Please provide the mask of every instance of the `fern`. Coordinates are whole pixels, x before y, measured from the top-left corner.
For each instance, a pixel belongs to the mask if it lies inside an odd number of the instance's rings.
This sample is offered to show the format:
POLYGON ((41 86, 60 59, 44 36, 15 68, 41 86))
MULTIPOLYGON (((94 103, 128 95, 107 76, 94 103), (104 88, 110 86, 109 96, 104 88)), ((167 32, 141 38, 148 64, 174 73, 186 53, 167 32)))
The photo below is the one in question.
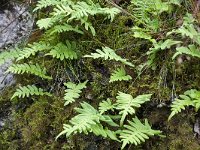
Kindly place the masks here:
POLYGON ((150 51, 149 50, 147 54, 149 55, 153 53, 154 54, 161 50, 169 49, 171 46, 182 43, 181 41, 177 41, 170 39, 165 40, 164 42, 162 41, 160 41, 157 43, 158 42, 154 43, 153 44, 154 47, 149 49, 151 50, 150 51))
POLYGON ((160 28, 161 24, 160 17, 159 17, 161 13, 165 12, 169 12, 172 4, 176 4, 180 5, 180 3, 181 2, 172 0, 167 2, 163 2, 162 0, 131 0, 131 2, 134 6, 134 10, 133 8, 134 13, 133 14, 136 19, 136 22, 138 25, 142 23, 145 27, 146 28, 152 31, 156 31, 160 28))
POLYGON ((99 110, 100 114, 102 114, 107 111, 110 110, 114 111, 115 106, 114 106, 109 98, 105 101, 102 101, 99 105, 99 110))
POLYGON ((92 132, 97 135, 101 135, 105 137, 107 137, 107 136, 113 139, 117 139, 114 132, 111 131, 107 129, 103 129, 102 125, 100 125, 100 121, 106 122, 108 124, 112 126, 117 126, 117 124, 113 122, 111 118, 110 117, 106 115, 102 115, 94 108, 89 104, 85 102, 81 103, 81 105, 82 108, 75 108, 76 112, 80 113, 74 117, 69 121, 71 123, 69 124, 64 124, 63 128, 65 129, 57 136, 57 138, 65 133, 67 138, 69 136, 72 134, 85 132, 83 133, 87 134, 88 132, 92 132))
POLYGON ((184 21, 181 27, 177 29, 172 30, 172 31, 167 33, 167 35, 171 35, 172 33, 181 34, 183 38, 184 37, 186 36, 189 37, 192 41, 196 42, 199 46, 200 44, 200 34, 197 28, 194 24, 195 20, 192 15, 193 14, 188 14, 188 12, 184 18, 184 21))
POLYGON ((8 68, 9 69, 5 72, 12 72, 10 73, 20 74, 29 73, 40 77, 46 79, 52 79, 52 77, 46 75, 46 68, 42 69, 38 64, 34 65, 30 64, 23 63, 25 64, 14 64, 8 68))
POLYGON ((116 132, 112 131, 107 128, 105 128, 101 125, 103 124, 95 124, 97 125, 92 125, 91 127, 91 131, 97 136, 101 135, 102 137, 107 138, 108 137, 113 140, 120 142, 117 137, 116 132))
POLYGON ((16 97, 21 98, 28 97, 33 95, 37 95, 37 96, 39 95, 44 96, 42 95, 52 96, 50 93, 46 92, 44 92, 44 90, 40 88, 38 88, 34 85, 26 85, 28 86, 19 87, 14 94, 11 99, 14 99, 16 97))
POLYGON ((71 82, 65 83, 65 87, 66 85, 68 89, 65 90, 65 94, 64 99, 66 101, 64 105, 65 106, 69 104, 74 102, 75 100, 76 99, 80 97, 80 93, 82 92, 81 90, 87 87, 86 86, 86 85, 88 81, 85 81, 85 82, 77 84, 77 85, 71 82))
POLYGON ((195 107, 196 111, 199 110, 200 106, 200 91, 194 90, 196 89, 193 89, 189 90, 183 93, 185 94, 183 95, 178 96, 182 99, 177 99, 179 98, 175 99, 176 100, 172 103, 171 108, 171 113, 168 119, 169 120, 175 115, 183 110, 186 110, 184 109, 188 106, 192 106, 195 107))
POLYGON ((19 57, 19 54, 21 50, 18 48, 14 49, 13 49, 9 51, 5 51, 0 53, 0 65, 4 64, 7 60, 11 60, 19 57))
POLYGON ((153 43, 156 43, 156 40, 152 38, 151 34, 151 30, 141 28, 137 26, 134 26, 132 29, 133 33, 134 32, 133 36, 136 38, 139 38, 148 40, 153 43))
POLYGON ((77 55, 75 51, 76 50, 76 46, 75 42, 70 43, 69 41, 66 41, 66 45, 62 43, 59 43, 54 47, 53 48, 48 54, 45 55, 50 55, 54 57, 55 58, 62 60, 67 59, 77 59, 77 55))
POLYGON ((28 46, 19 52, 19 55, 16 60, 18 61, 24 59, 24 58, 28 58, 33 55, 34 56, 37 52, 51 49, 51 47, 48 43, 44 42, 40 42, 38 43, 28 44, 28 46))
POLYGON ((54 25, 62 20, 67 20, 67 23, 65 27, 63 26, 65 30, 68 27, 70 26, 70 22, 77 20, 81 22, 81 25, 85 25, 85 29, 88 30, 89 28, 94 36, 95 34, 95 30, 92 25, 88 18, 90 16, 99 15, 97 14, 106 15, 112 22, 113 20, 115 15, 119 13, 120 12, 119 9, 115 8, 101 8, 99 4, 96 4, 91 1, 82 1, 74 2, 70 0, 64 1, 61 0, 49 2, 49 0, 42 0, 37 6, 35 10, 35 11, 39 9, 45 8, 49 6, 53 6, 54 8, 52 13, 50 14, 53 15, 49 18, 42 19, 37 22, 37 26, 38 25, 40 29, 47 29, 54 26, 54 25))
POLYGON ((115 104, 116 108, 116 109, 120 111, 119 114, 122 115, 120 122, 120 126, 122 126, 125 119, 128 114, 133 115, 131 114, 135 114, 135 108, 138 108, 142 106, 140 105, 146 102, 146 101, 150 101, 151 95, 151 94, 140 95, 135 98, 134 98, 129 94, 124 93, 120 92, 119 92, 117 97, 115 98, 117 98, 116 105, 115 104))
POLYGON ((161 133, 161 131, 159 130, 155 130, 151 129, 151 127, 146 119, 144 124, 142 124, 138 118, 133 118, 132 121, 128 121, 129 125, 126 125, 122 126, 126 129, 123 129, 120 133, 120 138, 123 144, 122 145, 122 149, 124 149, 127 144, 133 144, 137 145, 143 142, 145 142, 146 139, 149 139, 150 136, 156 135, 160 135, 161 133))
POLYGON ((43 8, 45 8, 49 6, 54 6, 59 4, 59 1, 57 0, 39 0, 37 3, 36 8, 33 10, 35 11, 39 10, 43 8))
POLYGON ((199 48, 198 50, 196 46, 192 44, 193 45, 188 45, 188 47, 180 47, 176 48, 176 53, 173 55, 172 59, 175 59, 178 55, 185 54, 195 57, 196 57, 200 58, 200 53, 199 48))
POLYGON ((102 51, 98 49, 97 48, 96 53, 91 53, 91 55, 86 55, 83 57, 88 57, 96 59, 99 58, 103 58, 105 60, 113 60, 122 62, 124 64, 129 65, 129 66, 133 67, 135 66, 131 63, 126 60, 128 59, 124 59, 117 55, 114 51, 115 50, 113 50, 108 47, 102 47, 102 51))
POLYGON ((73 31, 77 33, 83 34, 83 31, 79 30, 77 25, 75 28, 72 26, 68 24, 64 24, 62 25, 56 25, 51 29, 51 33, 49 34, 59 33, 71 31, 73 31))
POLYGON ((46 18, 45 19, 41 19, 36 22, 38 23, 36 23, 40 30, 41 29, 47 29, 53 26, 54 24, 57 20, 58 19, 46 18))
POLYGON ((132 79, 133 78, 129 75, 126 75, 126 73, 124 69, 125 68, 120 67, 122 68, 118 68, 115 72, 114 70, 114 73, 111 74, 110 81, 108 82, 120 81, 124 80, 127 81, 132 79))
POLYGON ((168 49, 172 46, 182 43, 181 41, 177 41, 170 39, 168 39, 164 41, 154 42, 153 45, 154 47, 149 49, 149 52, 148 50, 147 55, 149 55, 148 62, 148 64, 152 65, 155 61, 154 61, 158 52, 161 51, 166 50, 164 49, 168 49))

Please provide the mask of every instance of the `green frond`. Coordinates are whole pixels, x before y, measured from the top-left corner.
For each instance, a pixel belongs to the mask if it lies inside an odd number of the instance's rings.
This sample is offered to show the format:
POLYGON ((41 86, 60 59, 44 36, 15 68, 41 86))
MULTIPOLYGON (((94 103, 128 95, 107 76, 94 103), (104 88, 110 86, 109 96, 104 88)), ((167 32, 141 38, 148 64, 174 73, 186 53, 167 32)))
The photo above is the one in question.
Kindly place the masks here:
POLYGON ((121 12, 118 8, 102 8, 101 12, 102 10, 102 14, 107 14, 108 15, 107 18, 110 19, 111 23, 113 21, 115 16, 121 12))
POLYGON ((172 39, 168 39, 164 41, 154 42, 153 45, 155 47, 148 49, 150 50, 146 53, 149 55, 148 62, 149 64, 153 64, 155 59, 157 55, 156 54, 160 51, 161 51, 171 48, 171 46, 172 46, 182 43, 181 41, 176 41, 172 39))
POLYGON ((4 64, 7 60, 11 60, 19 57, 19 53, 22 51, 18 48, 14 49, 13 49, 9 51, 4 51, 0 53, 0 65, 4 64))
POLYGON ((172 46, 182 43, 181 41, 176 41, 172 39, 168 39, 164 41, 160 41, 157 43, 158 42, 154 43, 153 44, 154 47, 149 49, 151 50, 147 53, 148 55, 153 53, 157 53, 158 51, 168 49, 172 46))
POLYGON ((86 55, 83 57, 89 57, 94 59, 103 58, 105 60, 113 60, 122 62, 124 64, 128 65, 132 67, 133 67, 135 66, 131 63, 126 60, 128 59, 124 59, 119 56, 115 53, 115 51, 108 47, 102 47, 102 50, 97 49, 96 52, 97 53, 91 53, 90 55, 86 55))
POLYGON ((199 46, 200 44, 200 34, 198 30, 195 26, 194 23, 195 19, 193 18, 192 14, 187 13, 185 17, 184 16, 184 21, 181 27, 177 29, 172 30, 172 31, 167 33, 167 35, 171 35, 172 33, 181 34, 183 38, 184 37, 188 37, 193 41, 197 43, 199 46))
POLYGON ((132 79, 133 78, 129 75, 126 75, 126 73, 123 67, 119 68, 118 69, 114 71, 115 72, 111 74, 110 81, 108 82, 120 81, 124 80, 127 81, 132 79))
POLYGON ((98 135, 101 135, 107 137, 107 136, 114 139, 115 135, 113 131, 111 134, 111 131, 107 129, 102 129, 104 128, 100 125, 100 121, 106 122, 108 124, 112 126, 117 126, 117 124, 113 122, 111 118, 110 117, 106 115, 102 115, 93 107, 89 104, 85 102, 81 103, 81 105, 82 108, 75 108, 76 112, 80 113, 74 117, 69 121, 71 123, 69 124, 64 124, 63 126, 64 130, 57 136, 57 138, 62 135, 66 133, 66 137, 70 136, 71 134, 82 133, 88 134, 88 132, 93 132, 98 135))
POLYGON ((119 114, 122 115, 120 122, 120 126, 122 126, 127 115, 130 114, 130 115, 135 114, 135 108, 137 108, 141 107, 141 104, 146 103, 144 102, 150 101, 151 95, 152 94, 148 94, 140 95, 135 98, 134 98, 129 94, 124 93, 122 92, 118 92, 118 96, 116 97, 117 99, 115 108, 120 111, 119 114))
POLYGON ((66 41, 66 45, 62 43, 59 43, 54 47, 53 48, 48 54, 45 55, 50 55, 54 58, 60 59, 61 61, 65 59, 77 59, 76 48, 76 44, 75 42, 71 42, 71 43, 68 41, 66 41))
POLYGON ((95 124, 97 125, 92 125, 91 127, 91 131, 97 136, 101 135, 102 137, 107 138, 109 137, 110 139, 120 142, 117 137, 116 134, 117 133, 113 131, 108 129, 109 128, 105 128, 100 124, 95 124))
POLYGON ((40 30, 41 29, 47 29, 53 26, 53 25, 56 21, 56 19, 50 18, 43 18, 45 19, 41 19, 36 22, 38 23, 36 23, 40 30))
POLYGON ((65 83, 65 87, 66 85, 68 89, 65 90, 65 94, 64 99, 66 101, 64 105, 65 106, 69 104, 74 102, 75 100, 76 99, 80 97, 80 93, 82 92, 81 90, 87 87, 86 86, 86 85, 88 81, 85 81, 85 82, 77 84, 77 85, 71 82, 69 82, 65 83))
POLYGON ((52 79, 52 77, 46 75, 46 68, 44 68, 42 69, 38 64, 34 65, 30 64, 23 63, 25 64, 14 64, 10 66, 6 72, 9 72, 17 74, 22 74, 27 73, 35 75, 45 79, 52 79))
POLYGON ((107 111, 110 110, 114 111, 115 106, 114 106, 109 98, 105 101, 105 100, 99 103, 99 108, 100 114, 102 114, 107 111))
POLYGON ((150 30, 141 28, 137 26, 134 26, 132 29, 133 33, 134 32, 133 36, 136 38, 139 38, 148 40, 153 43, 156 43, 156 40, 152 38, 150 31, 151 32, 150 30))
POLYGON ((148 140, 150 136, 159 135, 161 134, 161 131, 159 130, 155 130, 151 129, 151 127, 146 119, 144 124, 140 122, 140 120, 136 117, 137 118, 133 118, 132 121, 128 121, 128 123, 130 124, 122 126, 126 129, 123 129, 120 133, 120 138, 123 144, 122 145, 121 149, 124 149, 127 144, 132 144, 137 145, 142 143, 143 141, 144 143, 147 138, 148 140))
POLYGON ((19 87, 14 94, 11 99, 14 99, 16 97, 21 98, 28 97, 34 95, 40 96, 38 95, 44 96, 42 95, 52 96, 50 93, 46 92, 44 92, 44 90, 40 88, 38 88, 34 85, 26 85, 28 86, 19 87))
POLYGON ((78 26, 74 27, 70 25, 65 23, 66 24, 60 25, 56 25, 51 29, 51 33, 49 34, 59 33, 71 31, 73 31, 77 33, 83 34, 83 31, 79 30, 78 26))
POLYGON ((200 91, 194 90, 196 89, 193 89, 189 90, 185 92, 184 91, 184 95, 179 95, 180 99, 177 98, 172 104, 171 107, 171 113, 168 119, 169 120, 175 115, 182 111, 183 109, 184 111, 187 106, 192 106, 197 110, 195 111, 199 110, 200 106, 200 91))
POLYGON ((18 61, 24 59, 24 58, 28 58, 33 55, 34 56, 37 52, 46 50, 51 49, 51 47, 48 43, 44 42, 42 42, 36 43, 36 42, 32 44, 28 44, 28 46, 19 52, 19 55, 16 60, 18 61))
MULTIPOLYGON (((51 27, 58 22, 62 20, 66 20, 68 24, 74 20, 79 20, 81 23, 81 25, 84 25, 86 30, 90 29, 94 37, 95 33, 95 30, 90 21, 88 20, 89 16, 100 15, 105 15, 109 20, 113 21, 115 15, 117 15, 120 11, 119 9, 115 8, 103 8, 97 3, 96 5, 94 2, 90 1, 82 1, 74 2, 70 0, 62 0, 49 2, 49 0, 40 0, 35 9, 35 11, 39 9, 45 8, 49 6, 54 6, 54 8, 51 14, 51 18, 40 19, 42 20, 37 21, 37 25, 38 25, 40 29, 47 29, 51 27)), ((67 23, 67 26, 63 26, 62 25, 62 30, 58 30, 58 27, 60 28, 61 26, 57 26, 54 32, 59 31, 74 31, 80 33, 82 33, 82 31, 71 29, 67 23)))
POLYGON ((194 45, 192 44, 193 45, 188 45, 188 47, 180 47, 176 48, 176 52, 173 56, 172 59, 174 59, 179 55, 183 54, 190 55, 191 56, 200 58, 200 52, 198 48, 194 45))
POLYGON ((47 7, 52 6, 58 5, 60 2, 57 0, 39 0, 37 3, 35 8, 34 11, 40 10, 47 7))

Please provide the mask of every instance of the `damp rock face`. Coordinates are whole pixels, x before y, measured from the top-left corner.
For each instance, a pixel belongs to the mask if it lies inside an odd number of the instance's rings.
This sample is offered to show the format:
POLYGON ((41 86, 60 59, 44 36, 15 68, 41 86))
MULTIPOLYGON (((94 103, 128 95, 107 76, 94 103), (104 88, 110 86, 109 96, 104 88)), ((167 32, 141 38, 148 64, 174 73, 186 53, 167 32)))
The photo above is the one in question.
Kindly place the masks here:
POLYGON ((33 24, 33 19, 29 12, 28 13, 28 9, 25 5, 19 4, 12 3, 14 4, 9 4, 9 6, 3 10, 2 11, 0 7, 0 49, 3 49, 8 47, 8 46, 16 44, 23 39, 27 39, 27 37, 29 34, 32 28, 33 24))
MULTIPOLYGON (((28 11, 28 7, 22 4, 16 3, 10 3, 7 1, 4 1, 4 0, 0 2, 0 47, 0 53, 12 47, 15 47, 18 43, 26 41, 31 31, 33 24, 33 18, 29 12, 28 11)), ((4 64, 0 66, 0 92, 6 87, 11 85, 15 82, 12 74, 5 74, 5 72, 12 63, 11 59, 4 64)))
MULTIPOLYGON (((0 53, 7 51, 12 48, 17 46, 19 43, 23 43, 27 40, 32 29, 33 23, 33 18, 29 12, 28 10, 28 6, 25 6, 24 4, 16 3, 12 2, 14 1, 10 1, 0 0, 0 53)), ((0 65, 0 99, 4 101, 6 102, 4 102, 0 101, 1 103, 0 108, 0 129, 1 131, 5 124, 6 123, 11 121, 8 120, 12 120, 12 117, 10 116, 11 112, 11 107, 9 103, 9 99, 8 97, 8 101, 2 99, 5 99, 1 97, 5 96, 4 95, 4 90, 5 88, 10 86, 15 83, 15 80, 13 74, 7 73, 5 73, 8 68, 12 63, 12 60, 8 60, 2 65, 0 65)))

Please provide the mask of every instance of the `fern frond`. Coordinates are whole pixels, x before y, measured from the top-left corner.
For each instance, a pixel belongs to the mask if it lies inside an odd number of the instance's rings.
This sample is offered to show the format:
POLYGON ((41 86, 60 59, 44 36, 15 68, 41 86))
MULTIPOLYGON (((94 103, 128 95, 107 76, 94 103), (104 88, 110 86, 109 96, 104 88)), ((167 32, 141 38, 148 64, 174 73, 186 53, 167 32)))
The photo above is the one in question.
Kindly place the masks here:
POLYGON ((194 104, 195 110, 198 111, 200 107, 200 91, 199 91, 195 89, 191 89, 187 91, 184 93, 184 94, 189 96, 193 102, 194 104))
POLYGON ((24 59, 24 58, 28 58, 33 55, 34 56, 37 52, 46 50, 51 49, 51 47, 48 43, 44 42, 42 42, 36 43, 36 42, 32 44, 28 44, 28 46, 19 52, 19 55, 16 60, 18 61, 24 59))
POLYGON ((83 31, 79 30, 77 25, 75 28, 72 26, 68 24, 64 24, 62 25, 57 25, 53 27, 51 33, 49 34, 59 33, 71 31, 73 31, 78 33, 83 34, 83 31))
POLYGON ((166 40, 163 42, 164 41, 159 41, 157 44, 157 42, 152 44, 155 46, 152 48, 150 48, 150 52, 149 50, 147 54, 149 54, 147 55, 154 53, 156 53, 161 50, 169 49, 171 46, 182 43, 181 41, 176 41, 172 39, 168 39, 166 40))
POLYGON ((100 114, 102 114, 107 111, 110 110, 114 111, 115 106, 114 106, 109 98, 105 101, 105 100, 99 103, 99 108, 100 114))
POLYGON ((50 93, 46 92, 44 92, 44 90, 40 88, 38 88, 34 85, 26 85, 28 86, 19 87, 13 95, 11 99, 14 99, 16 97, 21 98, 28 97, 34 95, 40 96, 38 95, 44 96, 42 95, 52 96, 50 93))
POLYGON ((105 138, 109 137, 110 139, 120 142, 117 137, 116 132, 112 131, 107 128, 105 128, 100 124, 95 124, 97 125, 92 125, 91 127, 91 131, 97 136, 101 135, 101 136, 105 138))
MULTIPOLYGON (((90 21, 88 20, 89 16, 92 16, 100 14, 102 15, 106 15, 106 17, 112 21, 113 21, 115 15, 117 15, 120 11, 119 9, 115 8, 103 8, 97 3, 96 5, 94 2, 90 1, 82 1, 74 2, 70 0, 58 1, 53 0, 52 2, 49 2, 49 0, 40 0, 35 10, 41 9, 49 6, 53 6, 54 8, 50 18, 40 19, 42 20, 37 21, 37 25, 38 25, 40 29, 47 29, 51 27, 58 22, 60 23, 61 20, 65 20, 68 23, 72 22, 74 20, 78 21, 77 20, 81 22, 81 25, 85 25, 85 29, 88 30, 89 28, 94 36, 95 34, 95 30, 90 21)), ((68 30, 70 29, 63 26, 62 26, 64 30, 68 30)), ((82 33, 80 31, 76 30, 77 31, 80 33, 82 33)))
POLYGON ((192 106, 195 107, 196 112, 198 109, 199 111, 200 105, 200 91, 194 90, 196 89, 193 89, 189 90, 183 93, 185 94, 183 95, 178 96, 182 99, 174 99, 176 100, 172 103, 171 108, 171 113, 168 119, 169 120, 175 115, 183 110, 186 110, 184 109, 188 106, 192 106))
POLYGON ((64 105, 65 106, 69 104, 74 102, 75 100, 76 99, 80 97, 80 93, 82 92, 81 90, 87 87, 86 86, 86 85, 88 81, 85 81, 85 82, 77 84, 77 85, 71 82, 68 82, 63 85, 67 86, 68 89, 65 90, 65 94, 64 99, 66 101, 64 105))
POLYGON ((111 74, 110 81, 108 82, 120 81, 124 80, 127 81, 132 79, 133 78, 129 75, 126 75, 126 73, 123 67, 119 68, 118 69, 114 71, 115 72, 111 74))
POLYGON ((183 38, 184 36, 185 38, 185 36, 190 38, 191 40, 195 42, 199 45, 200 45, 200 34, 194 24, 195 19, 193 18, 192 14, 187 13, 185 17, 184 16, 184 21, 181 27, 177 29, 172 30, 172 31, 167 33, 167 35, 171 35, 173 33, 181 34, 183 38))
POLYGON ((139 38, 148 40, 153 43, 157 42, 155 41, 157 40, 153 39, 150 33, 151 31, 150 30, 141 28, 137 26, 134 26, 132 29, 133 33, 134 32, 133 36, 136 38, 139 38))
POLYGON ((115 53, 115 51, 108 47, 102 47, 102 50, 97 49, 96 52, 97 53, 91 53, 90 55, 86 55, 83 57, 88 57, 96 59, 101 58, 103 58, 105 60, 113 60, 122 62, 124 64, 128 65, 132 67, 133 67, 135 66, 131 63, 126 60, 128 59, 124 59, 119 56, 115 53))
POLYGON ((113 21, 115 16, 121 12, 119 9, 115 8, 102 8, 101 12, 102 10, 102 14, 107 14, 107 18, 110 19, 111 23, 113 21))
POLYGON ((178 55, 185 54, 195 57, 196 57, 200 58, 200 51, 196 46, 192 44, 193 45, 188 45, 188 47, 180 47, 176 48, 176 52, 173 56, 172 59, 175 59, 178 55))
POLYGON ((44 18, 46 19, 42 19, 38 20, 36 24, 38 25, 39 29, 47 29, 51 27, 51 25, 52 27, 55 21, 56 23, 56 20, 52 18, 44 18))
POLYGON ((149 139, 150 136, 159 135, 161 134, 161 131, 159 130, 155 130, 151 129, 151 127, 146 119, 144 124, 143 125, 137 117, 135 118, 133 118, 132 121, 128 121, 128 123, 130 124, 122 126, 126 129, 123 129, 120 133, 120 138, 123 144, 122 145, 121 149, 126 148, 124 147, 128 144, 133 144, 137 145, 143 142, 145 142, 146 139, 149 139))
POLYGON ((53 48, 48 54, 45 55, 50 55, 54 58, 60 59, 61 61, 65 59, 77 59, 77 55, 75 51, 76 51, 76 43, 74 42, 70 43, 69 41, 66 41, 66 45, 62 43, 59 43, 54 47, 53 48))
POLYGON ((4 64, 7 60, 11 60, 19 57, 19 53, 22 51, 18 48, 8 51, 4 51, 0 53, 0 65, 4 64))
POLYGON ((168 119, 169 120, 175 115, 182 111, 183 109, 184 111, 187 106, 194 106, 194 103, 188 95, 180 95, 179 97, 182 99, 174 99, 176 100, 172 102, 171 109, 171 113, 168 119))
POLYGON ((141 107, 141 104, 146 103, 144 102, 150 101, 151 95, 152 94, 148 94, 140 95, 135 98, 134 98, 129 94, 124 93, 122 92, 118 92, 118 96, 115 98, 117 98, 116 105, 116 109, 120 110, 119 114, 122 115, 120 122, 120 126, 122 126, 125 119, 128 114, 135 114, 135 108, 137 108, 141 107))
MULTIPOLYGON (((117 126, 117 124, 113 122, 111 118, 110 117, 106 115, 102 115, 93 107, 89 104, 85 102, 81 103, 81 105, 82 108, 75 108, 76 112, 80 113, 74 117, 69 121, 71 123, 69 124, 64 124, 63 129, 64 127, 64 131, 61 132, 57 137, 57 138, 65 133, 67 138, 69 136, 72 134, 80 133, 85 132, 83 133, 88 134, 88 132, 90 132, 94 131, 95 134, 103 135, 106 136, 111 137, 109 131, 106 133, 107 135, 103 134, 107 131, 105 129, 103 133, 102 132, 101 134, 102 128, 102 126, 100 126, 100 121, 103 121, 113 126, 117 126)), ((111 135, 114 136, 114 134, 111 135)))
POLYGON ((60 2, 57 0, 39 0, 36 5, 36 7, 33 11, 41 10, 42 8, 46 8, 46 7, 58 5, 60 2))
POLYGON ((30 64, 23 63, 25 64, 14 64, 10 66, 6 72, 12 72, 10 73, 20 74, 29 73, 40 77, 46 79, 52 79, 52 77, 46 75, 46 68, 42 69, 38 64, 34 65, 30 64))

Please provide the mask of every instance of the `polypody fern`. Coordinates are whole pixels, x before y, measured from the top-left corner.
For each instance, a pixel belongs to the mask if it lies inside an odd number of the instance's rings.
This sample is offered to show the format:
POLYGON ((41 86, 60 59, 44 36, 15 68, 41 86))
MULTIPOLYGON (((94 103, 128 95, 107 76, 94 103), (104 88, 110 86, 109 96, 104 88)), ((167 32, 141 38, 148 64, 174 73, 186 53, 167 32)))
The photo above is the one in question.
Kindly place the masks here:
POLYGON ((128 144, 132 144, 137 145, 141 143, 141 142, 145 142, 146 139, 149 139, 149 136, 158 135, 162 134, 160 130, 155 130, 151 129, 151 127, 146 119, 144 124, 143 125, 137 117, 135 119, 134 117, 132 121, 128 121, 129 125, 125 125, 123 126, 124 128, 120 133, 120 138, 123 144, 122 145, 122 150, 128 144))
POLYGON ((34 85, 29 85, 25 86, 19 87, 13 95, 11 99, 14 99, 16 97, 21 98, 28 97, 33 95, 37 95, 37 96, 39 95, 44 96, 42 95, 52 96, 50 93, 46 92, 41 88, 39 88, 34 85))
POLYGON ((171 107, 171 111, 172 111, 168 119, 170 120, 174 115, 182 111, 183 109, 184 111, 187 106, 191 106, 195 107, 196 111, 199 110, 200 106, 200 91, 194 90, 196 89, 192 89, 190 90, 189 90, 185 92, 184 91, 184 95, 179 95, 180 98, 174 99, 176 100, 172 103, 171 107))
POLYGON ((122 67, 120 68, 118 68, 118 69, 114 71, 115 72, 111 74, 110 81, 109 82, 119 81, 126 80, 124 81, 130 80, 133 78, 129 75, 126 75, 125 69, 122 67))
POLYGON ((116 54, 114 50, 108 47, 102 47, 102 50, 98 49, 97 48, 96 53, 91 53, 91 55, 86 55, 83 57, 88 57, 96 59, 101 58, 103 58, 105 60, 112 60, 119 61, 126 65, 128 65, 132 67, 133 67, 135 66, 131 63, 127 61, 127 59, 122 58, 118 55, 116 54))
POLYGON ((127 115, 130 114, 130 115, 135 114, 135 108, 138 108, 142 106, 140 105, 146 102, 146 101, 150 101, 151 95, 151 94, 140 95, 135 98, 133 98, 130 94, 122 93, 124 92, 119 92, 117 97, 115 98, 117 98, 116 105, 116 109, 120 111, 119 114, 122 115, 120 122, 120 126, 122 126, 127 115))
POLYGON ((47 75, 46 74, 46 68, 44 68, 42 69, 38 64, 34 65, 30 64, 23 63, 25 64, 14 64, 8 68, 9 69, 5 72, 11 72, 16 74, 20 74, 29 73, 40 77, 46 79, 51 79, 53 78, 47 75))
POLYGON ((65 83, 65 87, 66 85, 68 89, 65 90, 65 94, 64 99, 66 101, 64 105, 65 106, 69 104, 74 102, 75 100, 76 99, 80 97, 80 93, 82 92, 81 90, 87 87, 86 86, 87 81, 85 81, 85 82, 77 84, 77 85, 71 82, 69 82, 65 83))

